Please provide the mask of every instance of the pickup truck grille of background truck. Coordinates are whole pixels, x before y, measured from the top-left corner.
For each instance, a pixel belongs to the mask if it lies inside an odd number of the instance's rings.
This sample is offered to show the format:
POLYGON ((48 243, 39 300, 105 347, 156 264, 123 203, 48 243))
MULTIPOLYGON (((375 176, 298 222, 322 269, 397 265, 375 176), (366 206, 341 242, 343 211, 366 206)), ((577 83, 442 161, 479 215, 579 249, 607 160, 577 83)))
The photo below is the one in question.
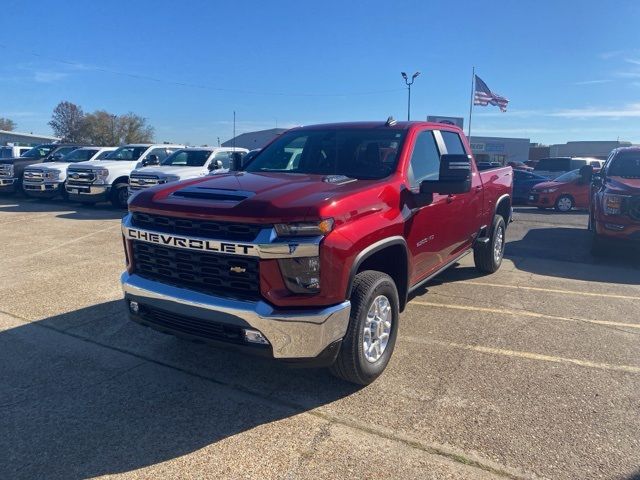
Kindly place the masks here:
POLYGON ((87 170, 74 170, 70 168, 67 174, 67 184, 85 185, 92 183, 96 180, 96 174, 91 171, 87 170))
POLYGON ((208 252, 206 253, 162 246, 133 240, 132 244, 133 258, 133 272, 145 278, 214 295, 233 296, 244 299, 258 299, 260 296, 259 259, 243 256, 238 256, 208 252))
POLYGON ((42 170, 30 169, 25 169, 23 177, 24 181, 31 182, 40 182, 40 183, 44 181, 44 173, 42 170))
POLYGON ((220 240, 253 241, 262 229, 270 226, 254 224, 245 224, 222 222, 203 221, 154 215, 136 212, 132 216, 132 222, 133 226, 154 231, 166 233, 173 233, 196 237, 220 240))
POLYGON ((129 180, 129 186, 130 190, 138 190, 148 188, 160 184, 166 183, 166 179, 159 179, 156 175, 152 175, 132 174, 129 180))

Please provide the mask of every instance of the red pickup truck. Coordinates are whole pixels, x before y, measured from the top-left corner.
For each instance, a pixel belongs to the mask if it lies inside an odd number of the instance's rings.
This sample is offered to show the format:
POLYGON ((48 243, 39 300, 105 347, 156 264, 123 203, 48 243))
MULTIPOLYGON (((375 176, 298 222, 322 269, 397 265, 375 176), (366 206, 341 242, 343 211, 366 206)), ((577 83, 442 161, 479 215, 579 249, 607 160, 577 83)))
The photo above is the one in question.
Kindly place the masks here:
POLYGON ((592 233, 592 253, 598 255, 617 244, 626 244, 632 246, 640 246, 640 147, 622 147, 612 151, 601 170, 593 174, 592 181, 589 229, 592 233))
POLYGON ((390 358, 397 338, 399 314, 405 307, 412 291, 472 251, 478 270, 492 273, 501 266, 507 226, 511 218, 512 168, 504 167, 478 172, 466 138, 457 127, 423 122, 401 122, 389 121, 319 125, 291 129, 277 138, 238 171, 150 188, 132 196, 122 227, 125 244, 127 268, 121 279, 130 316, 135 321, 168 333, 220 345, 233 345, 243 350, 281 360, 313 366, 329 366, 335 374, 353 383, 368 384, 383 372, 390 358))

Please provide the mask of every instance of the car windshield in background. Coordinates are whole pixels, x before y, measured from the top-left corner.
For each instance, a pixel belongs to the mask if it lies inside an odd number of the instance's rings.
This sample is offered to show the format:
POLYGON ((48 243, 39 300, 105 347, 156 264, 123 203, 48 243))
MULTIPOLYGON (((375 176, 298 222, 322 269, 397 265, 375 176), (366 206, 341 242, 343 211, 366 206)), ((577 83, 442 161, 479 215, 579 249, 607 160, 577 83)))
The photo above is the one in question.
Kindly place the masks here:
POLYGON ((610 176, 614 176, 634 178, 640 178, 640 152, 621 152, 612 161, 607 173, 610 176))
POLYGON ((164 166, 179 166, 200 167, 204 165, 211 154, 211 151, 201 150, 196 150, 192 151, 186 150, 178 150, 165 159, 161 164, 164 166))
POLYGON ((38 146, 29 150, 22 155, 22 157, 37 158, 42 158, 49 154, 54 148, 54 146, 38 146))
POLYGON ((571 182, 579 178, 580 176, 579 170, 574 170, 561 175, 554 179, 555 182, 571 182))
POLYGON ((112 152, 103 159, 106 160, 112 160, 133 161, 138 160, 143 153, 149 148, 145 146, 141 147, 136 147, 124 146, 126 147, 121 147, 112 152))
POLYGON ((565 159, 561 158, 554 158, 550 159, 541 159, 536 166, 534 170, 543 171, 547 171, 552 172, 556 171, 559 172, 569 170, 571 160, 568 158, 565 159))
POLYGON ((406 134, 404 130, 388 129, 342 129, 338 130, 334 129, 292 131, 284 134, 262 151, 245 169, 249 172, 278 172, 326 175, 340 175, 360 179, 380 179, 388 176, 394 171, 400 150, 406 134))
POLYGON ((95 154, 96 150, 89 150, 77 149, 67 154, 63 157, 62 161, 72 163, 86 161, 88 160, 95 154))

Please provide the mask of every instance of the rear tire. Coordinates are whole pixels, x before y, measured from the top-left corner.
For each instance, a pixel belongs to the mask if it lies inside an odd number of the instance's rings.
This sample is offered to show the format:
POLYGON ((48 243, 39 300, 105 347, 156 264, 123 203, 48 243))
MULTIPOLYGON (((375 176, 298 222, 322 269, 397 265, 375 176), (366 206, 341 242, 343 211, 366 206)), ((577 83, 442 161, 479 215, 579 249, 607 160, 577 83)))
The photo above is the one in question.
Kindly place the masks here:
POLYGON ((388 275, 381 272, 369 270, 357 274, 354 280, 351 298, 351 311, 349 325, 336 360, 329 370, 336 376, 353 384, 367 385, 373 382, 385 369, 391 357, 397 336, 399 313, 399 298, 395 283, 388 275))
POLYGON ((504 255, 506 226, 503 217, 499 215, 495 215, 491 229, 490 240, 486 243, 477 243, 474 248, 474 262, 477 269, 482 272, 487 273, 493 273, 499 269, 504 255))
POLYGON ((559 212, 566 213, 572 210, 574 206, 574 202, 572 197, 568 195, 561 195, 556 201, 554 206, 555 210, 559 212))
POLYGON ((113 186, 111 194, 111 202, 114 207, 123 209, 127 208, 128 190, 128 185, 125 183, 118 183, 113 186))

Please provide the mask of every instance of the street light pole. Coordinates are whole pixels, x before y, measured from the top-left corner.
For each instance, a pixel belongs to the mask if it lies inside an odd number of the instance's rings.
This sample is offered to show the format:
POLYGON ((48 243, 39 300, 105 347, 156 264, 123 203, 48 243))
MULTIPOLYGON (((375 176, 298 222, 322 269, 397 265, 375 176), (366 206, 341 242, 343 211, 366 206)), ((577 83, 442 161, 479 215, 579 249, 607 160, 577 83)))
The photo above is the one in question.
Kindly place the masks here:
POLYGON ((401 72, 401 74, 408 88, 408 97, 407 116, 407 120, 410 121, 411 96, 411 87, 415 80, 420 74, 420 72, 416 72, 412 75, 411 80, 410 80, 405 72, 401 72))

